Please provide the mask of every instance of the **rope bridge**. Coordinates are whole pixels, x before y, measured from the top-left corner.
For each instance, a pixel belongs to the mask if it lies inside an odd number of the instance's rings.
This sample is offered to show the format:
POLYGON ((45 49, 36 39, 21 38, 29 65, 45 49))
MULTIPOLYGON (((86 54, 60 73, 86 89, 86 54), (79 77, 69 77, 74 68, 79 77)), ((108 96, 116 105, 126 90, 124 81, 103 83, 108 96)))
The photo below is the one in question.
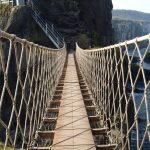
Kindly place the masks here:
POLYGON ((10 35, 4 32, 0 31, 0 87, 1 87, 0 91, 1 95, 0 100, 0 138, 4 144, 4 149, 7 149, 7 146, 24 149, 33 139, 36 131, 40 126, 41 119, 43 118, 44 112, 47 105, 48 100, 53 96, 64 66, 65 61, 66 53, 65 47, 59 50, 52 49, 40 46, 21 39, 13 35, 10 35))
POLYGON ((86 81, 98 108, 97 114, 100 116, 102 121, 100 126, 109 128, 108 136, 110 143, 118 143, 122 149, 149 149, 150 147, 149 139, 150 121, 150 106, 149 87, 150 83, 149 72, 146 67, 146 62, 149 63, 150 45, 150 36, 148 35, 143 37, 137 38, 133 40, 103 48, 91 50, 83 50, 77 46, 76 52, 77 60, 78 64, 83 76, 86 81))
POLYGON ((83 50, 77 46, 75 55, 71 54, 67 55, 65 46, 61 49, 52 49, 40 46, 4 32, 0 30, 0 142, 0 149, 31 149, 29 150, 38 149, 43 150, 56 149, 103 149, 149 149, 150 128, 149 115, 150 111, 149 90, 150 79, 148 66, 150 53, 150 37, 149 35, 129 41, 111 46, 98 49, 87 50, 83 50))

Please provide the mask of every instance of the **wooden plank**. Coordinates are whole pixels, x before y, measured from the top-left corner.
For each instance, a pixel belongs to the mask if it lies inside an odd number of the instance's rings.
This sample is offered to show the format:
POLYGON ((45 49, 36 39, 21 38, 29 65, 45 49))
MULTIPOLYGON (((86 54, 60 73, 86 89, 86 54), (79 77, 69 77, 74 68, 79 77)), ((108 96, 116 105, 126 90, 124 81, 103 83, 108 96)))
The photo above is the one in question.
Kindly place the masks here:
POLYGON ((56 122, 57 121, 57 117, 55 118, 50 118, 44 117, 43 120, 43 122, 51 123, 52 122, 56 122))
POLYGON ((95 135, 100 135, 105 134, 110 130, 107 128, 96 128, 92 129, 92 134, 95 135))
POLYGON ((94 105, 92 106, 86 106, 86 109, 89 110, 94 110, 98 107, 94 105))
POLYGON ((89 123, 89 122, 86 110, 81 92, 80 88, 74 59, 73 54, 69 54, 68 59, 68 66, 66 71, 66 75, 63 89, 63 93, 61 101, 59 114, 56 126, 55 134, 52 147, 52 150, 59 150, 66 149, 64 150, 71 149, 86 150, 88 149, 93 150, 97 150, 96 149, 93 137, 89 123))
POLYGON ((46 111, 50 113, 51 112, 59 112, 59 108, 46 108, 46 111))
POLYGON ((96 145, 96 149, 99 150, 115 150, 117 146, 117 144, 108 144, 106 145, 96 145))
POLYGON ((38 131, 38 134, 41 138, 46 139, 53 139, 54 137, 55 131, 38 131))
POLYGON ((89 116, 89 121, 92 122, 100 121, 100 116, 89 116))

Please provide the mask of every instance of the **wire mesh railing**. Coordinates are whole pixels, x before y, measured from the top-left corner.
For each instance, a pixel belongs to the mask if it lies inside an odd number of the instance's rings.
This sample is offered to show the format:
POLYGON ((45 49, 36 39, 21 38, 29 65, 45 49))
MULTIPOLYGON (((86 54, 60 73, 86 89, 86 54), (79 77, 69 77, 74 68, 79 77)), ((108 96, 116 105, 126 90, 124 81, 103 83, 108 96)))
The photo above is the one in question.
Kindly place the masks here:
POLYGON ((32 9, 33 11, 32 16, 34 19, 42 29, 50 40, 51 40, 56 47, 59 48, 63 47, 64 43, 64 37, 59 33, 54 25, 55 24, 53 24, 45 19, 45 17, 43 20, 43 16, 41 14, 40 10, 38 8, 39 2, 37 0, 33 0, 31 1, 32 9))
POLYGON ((61 49, 56 50, 40 46, 35 44, 19 38, 14 35, 11 35, 5 32, 0 31, 0 149, 27 149, 31 142, 34 138, 35 132, 40 126, 41 119, 43 118, 44 112, 48 102, 50 101, 54 93, 60 77, 61 76, 66 57, 66 53, 65 46, 61 49))
POLYGON ((99 107, 98 112, 101 118, 101 122, 103 127, 108 127, 110 131, 106 134, 109 138, 109 143, 112 144, 114 143, 117 144, 117 149, 142 149, 146 150, 150 149, 150 34, 145 36, 128 41, 114 45, 98 49, 88 50, 83 50, 77 46, 76 51, 76 56, 78 64, 83 76, 87 83, 90 90, 91 90, 93 98, 98 106, 99 107))
POLYGON ((12 0, 0 0, 0 4, 11 4, 12 2, 12 0))

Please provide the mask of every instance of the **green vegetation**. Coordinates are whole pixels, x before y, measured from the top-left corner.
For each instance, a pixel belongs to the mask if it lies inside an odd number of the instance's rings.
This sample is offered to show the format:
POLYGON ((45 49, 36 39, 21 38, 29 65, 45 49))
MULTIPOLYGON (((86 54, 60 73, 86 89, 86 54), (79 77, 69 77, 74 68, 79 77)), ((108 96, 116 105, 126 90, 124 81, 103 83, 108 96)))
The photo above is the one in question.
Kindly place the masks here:
MULTIPOLYGON (((0 143, 0 150, 3 150, 4 149, 4 145, 1 141, 0 143)), ((7 150, 13 150, 13 148, 9 147, 7 147, 7 150)))
POLYGON ((93 33, 92 40, 92 44, 94 48, 100 48, 101 47, 100 44, 102 37, 99 37, 101 36, 96 33, 93 33))
POLYGON ((8 17, 10 14, 12 6, 7 4, 8 5, 4 4, 0 4, 0 17, 8 17))
POLYGON ((0 4, 0 27, 3 31, 5 29, 8 19, 10 15, 12 6, 7 4, 8 5, 4 4, 0 4))
POLYGON ((80 47, 83 48, 88 48, 89 46, 89 39, 87 35, 85 34, 79 34, 77 38, 77 41, 80 47))

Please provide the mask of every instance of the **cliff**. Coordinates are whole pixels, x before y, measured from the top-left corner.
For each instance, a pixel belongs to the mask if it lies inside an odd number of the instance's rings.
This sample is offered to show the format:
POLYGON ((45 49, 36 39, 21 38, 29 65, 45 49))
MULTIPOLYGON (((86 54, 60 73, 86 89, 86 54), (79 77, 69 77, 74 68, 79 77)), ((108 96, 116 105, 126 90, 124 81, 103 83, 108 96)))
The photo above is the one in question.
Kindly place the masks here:
POLYGON ((7 22, 8 19, 11 11, 11 7, 12 9, 11 5, 3 5, 5 4, 2 5, 1 3, 0 8, 0 29, 4 30, 6 26, 7 22))
POLYGON ((112 22, 114 30, 114 36, 115 42, 119 42, 135 38, 135 37, 139 37, 147 34, 150 32, 150 22, 138 21, 129 20, 119 19, 113 19, 112 22))
MULTIPOLYGON (((75 45, 75 42, 78 41, 80 46, 81 45, 84 49, 90 46, 104 46, 108 45, 112 43, 112 29, 111 20, 112 16, 111 12, 112 8, 112 4, 111 0, 92 0, 94 1, 86 0, 81 0, 83 1, 75 0, 40 0, 36 2, 36 0, 32 1, 37 4, 38 8, 44 19, 46 19, 48 22, 52 22, 57 28, 59 32, 63 34, 65 38, 67 43, 70 43, 71 46, 75 45), (82 42, 85 41, 87 42, 82 42)), ((42 38, 44 36, 40 30, 35 24, 31 17, 29 9, 23 10, 26 8, 22 7, 12 12, 14 13, 12 13, 11 17, 14 18, 14 14, 18 19, 13 24, 13 19, 9 24, 9 26, 6 31, 16 34, 22 38, 26 38, 32 41, 37 41, 42 44, 47 46, 48 41, 46 40, 45 44, 43 44, 43 42, 46 38, 42 38), (35 33, 39 33, 40 31, 40 36, 39 36, 35 33), (39 37, 41 38, 41 39, 36 40, 38 39, 35 39, 39 37), (31 36, 36 34, 37 36, 32 37, 34 36, 31 36), (21 18, 21 15, 25 17, 21 18), (33 29, 37 29, 35 30, 32 32, 33 29)))
POLYGON ((148 34, 149 34, 150 30, 150 14, 145 13, 141 12, 126 10, 114 10, 113 12, 113 16, 112 23, 114 30, 114 38, 116 43, 120 42, 142 36, 148 34))
POLYGON ((117 9, 116 9, 112 11, 113 18, 123 18, 127 20, 142 21, 146 21, 150 20, 150 13, 146 13, 138 11, 132 10, 117 9))
MULTIPOLYGON (((45 19, 49 22, 52 22, 57 28, 59 32, 63 34, 65 38, 67 43, 74 47, 76 41, 84 48, 91 46, 104 46, 108 45, 112 43, 112 29, 111 20, 112 16, 111 12, 112 8, 112 4, 111 0, 81 0, 83 1, 77 0, 38 0, 40 1, 32 0, 37 6, 44 19, 45 19)), ((12 9, 7 26, 5 29, 7 32, 15 34, 21 38, 25 38, 31 41, 47 46, 52 46, 51 42, 47 41, 49 40, 38 26, 34 21, 31 16, 31 10, 24 6, 16 7, 12 9)))
POLYGON ((32 9, 26 6, 16 6, 11 9, 11 12, 8 19, 7 24, 5 27, 5 31, 9 33, 17 35, 17 36, 29 40, 27 41, 32 41, 32 42, 46 46, 52 47, 53 46, 51 42, 47 37, 40 27, 37 24, 32 17, 31 15, 32 9))

